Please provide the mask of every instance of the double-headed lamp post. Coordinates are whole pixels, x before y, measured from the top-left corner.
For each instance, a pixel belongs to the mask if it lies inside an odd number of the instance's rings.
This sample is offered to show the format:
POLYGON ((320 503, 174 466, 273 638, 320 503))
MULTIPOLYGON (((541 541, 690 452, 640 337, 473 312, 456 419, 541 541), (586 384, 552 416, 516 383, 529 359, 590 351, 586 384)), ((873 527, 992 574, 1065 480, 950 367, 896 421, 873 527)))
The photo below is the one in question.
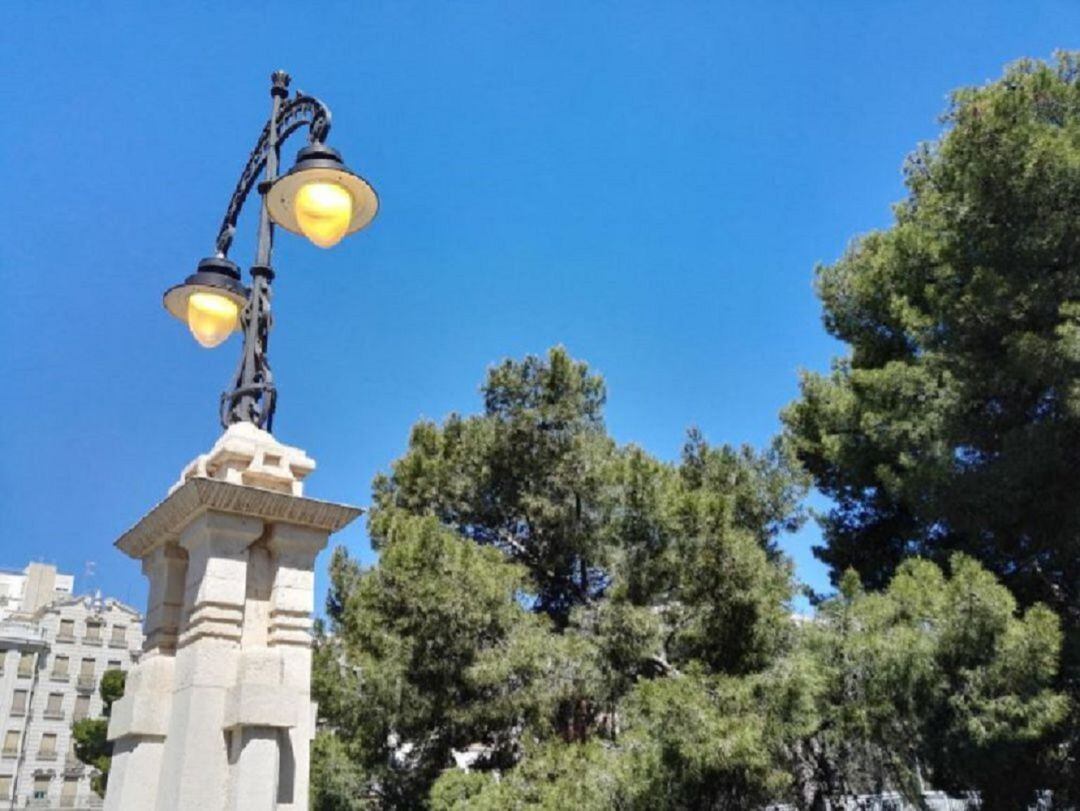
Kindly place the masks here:
POLYGON ((275 225, 304 236, 323 249, 333 247, 345 236, 368 226, 378 210, 378 198, 372 187, 343 163, 339 152, 324 144, 332 122, 329 108, 318 99, 299 92, 289 99, 290 78, 283 70, 272 74, 272 111, 234 189, 217 236, 215 254, 200 261, 194 274, 164 293, 164 306, 174 317, 187 324, 197 342, 208 349, 223 343, 233 331, 243 332, 243 350, 231 389, 221 396, 220 417, 223 428, 244 421, 270 432, 276 403, 276 391, 267 357, 268 334, 271 327, 270 288, 274 276, 271 260, 275 225), (228 256, 241 208, 255 186, 262 197, 255 260, 250 268, 251 288, 244 287, 239 268, 228 256), (280 149, 289 136, 307 125, 309 143, 299 151, 295 166, 285 174, 279 175, 280 149))

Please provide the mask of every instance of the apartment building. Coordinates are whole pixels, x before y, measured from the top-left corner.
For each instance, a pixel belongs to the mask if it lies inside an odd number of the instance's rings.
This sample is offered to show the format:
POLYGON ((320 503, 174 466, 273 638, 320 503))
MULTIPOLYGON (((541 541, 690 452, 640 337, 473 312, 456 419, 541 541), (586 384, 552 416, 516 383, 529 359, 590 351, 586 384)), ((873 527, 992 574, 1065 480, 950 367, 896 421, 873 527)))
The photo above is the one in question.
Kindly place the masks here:
POLYGON ((31 614, 37 609, 59 598, 72 596, 75 577, 58 573, 54 566, 38 563, 32 563, 20 571, 0 567, 0 621, 15 613, 31 614))
MULTIPOLYGON (((137 659, 142 647, 141 617, 134 609, 117 601, 96 596, 73 596, 71 586, 51 566, 52 572, 51 582, 48 572, 31 572, 35 580, 24 589, 15 608, 9 595, 9 613, 0 622, 0 809, 85 809, 100 808, 102 804, 90 787, 91 770, 74 756, 71 727, 78 719, 101 716, 103 709, 97 685, 107 669, 128 670, 137 659)), ((28 569, 44 566, 32 563, 28 569)))

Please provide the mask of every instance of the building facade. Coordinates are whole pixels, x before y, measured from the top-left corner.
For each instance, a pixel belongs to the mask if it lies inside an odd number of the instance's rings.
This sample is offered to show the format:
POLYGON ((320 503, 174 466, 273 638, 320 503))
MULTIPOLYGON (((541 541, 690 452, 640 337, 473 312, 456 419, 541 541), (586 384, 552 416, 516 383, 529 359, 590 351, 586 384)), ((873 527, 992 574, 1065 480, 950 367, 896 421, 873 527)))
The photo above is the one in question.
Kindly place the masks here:
POLYGON ((7 613, 0 624, 0 809, 42 808, 92 809, 103 805, 90 786, 91 769, 80 762, 74 753, 71 724, 83 718, 101 717, 104 706, 97 687, 106 669, 129 670, 138 658, 142 645, 141 616, 133 609, 111 598, 72 596, 71 576, 57 575, 54 568, 32 563, 27 571, 39 568, 51 569, 52 580, 48 572, 31 571, 16 603, 15 589, 9 589, 7 613))
POLYGON ((0 621, 14 613, 31 614, 39 608, 57 599, 71 596, 73 592, 74 576, 58 573, 55 567, 39 563, 31 563, 21 571, 0 568, 0 621))

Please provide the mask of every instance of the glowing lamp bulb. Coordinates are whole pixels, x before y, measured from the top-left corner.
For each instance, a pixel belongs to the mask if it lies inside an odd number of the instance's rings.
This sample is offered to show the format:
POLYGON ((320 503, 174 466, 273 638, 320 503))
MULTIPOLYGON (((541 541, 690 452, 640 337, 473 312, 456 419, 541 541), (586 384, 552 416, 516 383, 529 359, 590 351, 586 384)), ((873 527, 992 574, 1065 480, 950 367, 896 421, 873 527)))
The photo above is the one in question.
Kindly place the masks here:
POLYGON ((346 189, 337 183, 325 182, 309 182, 302 186, 297 193, 294 207, 297 223, 302 233, 314 244, 323 248, 329 248, 338 243, 345 234, 352 220, 353 206, 352 197, 346 189))
POLYGON ((198 292, 190 295, 187 306, 187 323, 192 334, 198 343, 205 348, 212 348, 222 343, 236 329, 239 311, 237 303, 224 296, 212 293, 198 292))

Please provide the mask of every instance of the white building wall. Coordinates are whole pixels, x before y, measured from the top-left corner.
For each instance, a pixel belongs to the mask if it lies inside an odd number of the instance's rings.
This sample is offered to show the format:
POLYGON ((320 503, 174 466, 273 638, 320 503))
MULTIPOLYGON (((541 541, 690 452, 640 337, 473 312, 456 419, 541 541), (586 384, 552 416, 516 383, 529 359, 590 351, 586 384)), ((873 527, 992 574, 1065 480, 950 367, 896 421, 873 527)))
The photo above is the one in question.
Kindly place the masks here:
POLYGON ((41 574, 46 575, 46 579, 51 583, 52 593, 45 602, 72 596, 75 576, 57 573, 54 566, 40 563, 30 563, 22 571, 0 568, 0 621, 20 612, 33 611, 35 607, 28 607, 26 603, 28 583, 32 580, 41 580, 41 574))
MULTIPOLYGON (((73 756, 71 728, 79 695, 89 699, 86 717, 101 717, 103 708, 98 688, 101 676, 110 667, 128 671, 138 658, 143 643, 141 617, 135 610, 115 600, 62 597, 30 616, 10 616, 0 624, 0 747, 9 731, 19 731, 18 751, 0 754, 0 786, 6 776, 12 785, 11 797, 0 796, 0 809, 28 808, 100 808, 103 802, 90 788, 90 769, 73 756), (12 712, 15 690, 28 691, 27 711, 21 715, 12 712), (33 651, 36 657, 31 674, 19 674, 19 664, 23 651, 33 651), (43 735, 56 734, 55 755, 41 753, 43 735), (61 694, 60 713, 46 713, 50 694, 61 694), (76 779, 75 795, 61 799, 66 777, 76 779), (66 679, 56 673, 57 657, 68 656, 68 669, 66 679), (80 680, 81 664, 85 658, 93 663, 90 677, 80 680), (61 634, 62 620, 71 620, 73 634, 61 634), (101 631, 96 640, 87 628, 98 623, 101 631), (123 636, 114 641, 114 629, 123 629, 123 636), (35 777, 43 790, 35 797, 35 777)), ((58 587, 66 585, 62 575, 57 577, 58 587)))

